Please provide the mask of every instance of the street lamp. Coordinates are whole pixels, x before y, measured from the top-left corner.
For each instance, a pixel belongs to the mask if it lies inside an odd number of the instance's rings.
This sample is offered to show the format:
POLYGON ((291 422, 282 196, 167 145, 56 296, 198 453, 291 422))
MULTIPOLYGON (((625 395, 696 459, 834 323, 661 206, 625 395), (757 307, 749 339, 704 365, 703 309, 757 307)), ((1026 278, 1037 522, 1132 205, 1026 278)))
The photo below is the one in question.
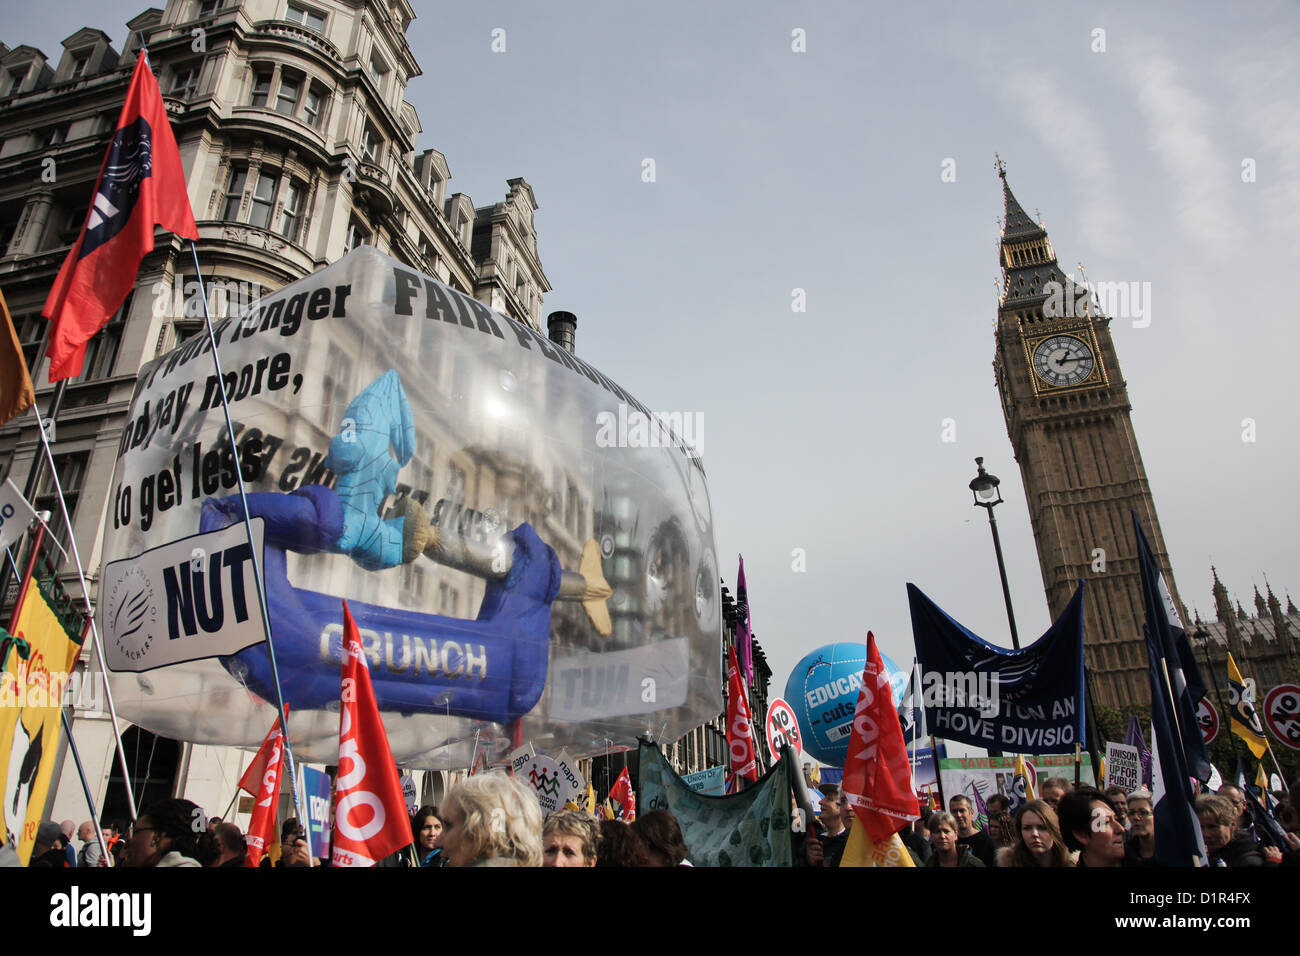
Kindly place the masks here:
POLYGON ((968 485, 974 496, 974 505, 987 509, 1008 617, 1013 645, 1016 650, 1020 648, 998 530, 993 510, 995 506, 1003 502, 999 489, 1000 479, 984 470, 982 457, 978 457, 974 459, 978 469, 978 474, 968 485))

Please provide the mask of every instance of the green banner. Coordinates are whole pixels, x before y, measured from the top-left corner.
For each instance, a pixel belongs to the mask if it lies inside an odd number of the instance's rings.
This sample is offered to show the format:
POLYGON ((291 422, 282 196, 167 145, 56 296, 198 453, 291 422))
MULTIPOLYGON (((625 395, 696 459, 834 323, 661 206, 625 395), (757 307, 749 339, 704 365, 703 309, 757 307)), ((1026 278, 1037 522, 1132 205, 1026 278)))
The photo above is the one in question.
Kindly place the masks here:
POLYGON ((669 811, 676 817, 688 850, 687 860, 696 866, 741 867, 760 866, 788 867, 792 865, 791 828, 792 772, 799 772, 789 753, 756 783, 737 794, 716 797, 694 792, 664 759, 657 745, 641 741, 639 752, 640 784, 637 807, 640 814, 660 809, 669 811))

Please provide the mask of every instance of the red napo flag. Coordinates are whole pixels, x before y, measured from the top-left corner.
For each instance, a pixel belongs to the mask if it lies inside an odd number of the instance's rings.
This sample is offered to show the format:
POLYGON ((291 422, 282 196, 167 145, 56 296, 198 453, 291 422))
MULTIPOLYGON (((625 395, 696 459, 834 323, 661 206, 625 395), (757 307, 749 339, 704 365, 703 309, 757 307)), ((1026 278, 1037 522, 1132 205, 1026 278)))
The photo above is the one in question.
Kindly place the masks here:
POLYGON ((377 861, 412 842, 409 819, 399 777, 375 699, 358 630, 345 600, 338 770, 335 786, 335 806, 332 851, 332 866, 359 867, 373 866, 377 861))
POLYGON ((625 766, 610 791, 610 799, 620 804, 622 811, 620 819, 627 823, 636 820, 636 800, 628 770, 625 766))
POLYGON ((918 801, 912 786, 906 746, 893 701, 891 685, 873 634, 869 632, 866 662, 844 769, 842 790, 848 803, 853 809, 865 840, 874 845, 886 843, 909 821, 919 817, 918 801))
POLYGON ((284 754, 283 737, 278 717, 254 759, 239 781, 239 787, 257 797, 246 837, 247 849, 244 866, 257 867, 276 837, 276 813, 281 786, 284 754))
POLYGON ((80 374, 84 363, 85 345, 118 309, 135 282, 141 259, 154 248, 155 225, 193 240, 199 236, 186 190, 179 152, 154 75, 142 54, 137 61, 127 97, 104 161, 85 225, 62 267, 46 300, 43 313, 51 322, 49 380, 53 382, 80 374))
POLYGON ((734 645, 729 649, 728 668, 728 699, 726 735, 730 754, 730 768, 732 772, 754 782, 758 777, 751 718, 745 687, 738 665, 734 645))

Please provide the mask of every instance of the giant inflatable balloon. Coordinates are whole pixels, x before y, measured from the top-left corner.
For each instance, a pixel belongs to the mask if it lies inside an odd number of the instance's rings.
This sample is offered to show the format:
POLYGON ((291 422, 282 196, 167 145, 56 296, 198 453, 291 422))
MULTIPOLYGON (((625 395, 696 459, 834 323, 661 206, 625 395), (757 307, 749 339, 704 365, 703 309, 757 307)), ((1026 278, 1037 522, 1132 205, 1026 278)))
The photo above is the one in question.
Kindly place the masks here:
POLYGON ((635 743, 640 734, 671 740, 720 712, 720 593, 710 504, 701 460, 679 432, 601 373, 538 333, 365 246, 215 327, 220 379, 205 334, 148 364, 140 374, 121 442, 106 536, 98 618, 119 714, 157 733, 198 743, 258 746, 274 719, 273 647, 296 755, 316 763, 336 761, 343 599, 355 616, 394 754, 404 766, 455 769, 479 755, 501 760, 521 739, 584 756, 635 743), (247 499, 247 523, 222 405, 223 391, 229 400, 247 499), (256 583, 261 571, 271 632, 268 645, 256 583))
MULTIPOLYGON (((787 681, 785 698, 795 712, 803 736, 804 750, 823 763, 842 768, 846 758, 852 723, 866 662, 866 644, 845 642, 828 645, 815 650, 798 662, 787 681)), ((889 675, 895 707, 900 704, 908 682, 908 674, 882 653, 881 658, 889 675)))

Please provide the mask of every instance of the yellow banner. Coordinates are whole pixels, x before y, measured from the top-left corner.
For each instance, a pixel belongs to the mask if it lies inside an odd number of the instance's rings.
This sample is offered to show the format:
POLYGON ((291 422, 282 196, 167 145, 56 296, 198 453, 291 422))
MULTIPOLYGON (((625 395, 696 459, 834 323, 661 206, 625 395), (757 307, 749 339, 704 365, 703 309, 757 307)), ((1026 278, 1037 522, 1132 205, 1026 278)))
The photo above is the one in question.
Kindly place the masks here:
POLYGON ((4 667, 0 675, 0 822, 16 840, 20 862, 27 866, 49 789, 61 732, 61 698, 81 645, 70 637, 35 581, 31 584, 23 601, 12 637, 5 639, 4 667), (27 657, 22 656, 23 641, 26 645, 27 657))
POLYGON ((897 832, 887 840, 874 846, 866 837, 864 828, 858 821, 852 827, 839 864, 840 868, 849 867, 916 867, 911 855, 897 832))

